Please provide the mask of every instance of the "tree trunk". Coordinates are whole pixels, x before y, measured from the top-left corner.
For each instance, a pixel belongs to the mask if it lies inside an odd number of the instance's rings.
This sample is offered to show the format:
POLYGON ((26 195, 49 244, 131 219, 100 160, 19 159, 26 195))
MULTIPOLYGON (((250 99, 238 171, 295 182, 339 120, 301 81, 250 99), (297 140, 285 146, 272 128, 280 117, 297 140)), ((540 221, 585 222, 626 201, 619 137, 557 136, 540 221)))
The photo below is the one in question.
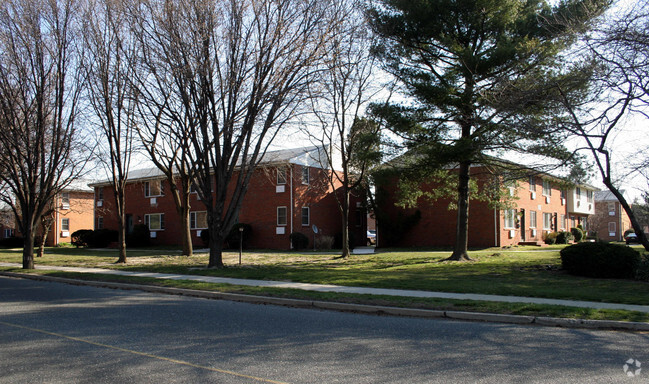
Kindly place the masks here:
POLYGON ((117 263, 127 263, 126 244, 126 230, 125 215, 122 209, 118 216, 118 249, 119 255, 117 263))
POLYGON ((341 258, 348 258, 351 254, 350 250, 349 239, 349 191, 343 185, 343 195, 344 193, 342 204, 342 249, 341 258))
POLYGON ((50 224, 44 223, 43 226, 43 232, 40 238, 39 239, 39 245, 36 258, 37 257, 42 257, 44 253, 44 249, 47 238, 51 226, 51 222, 50 220, 50 224))
POLYGON ((222 254, 223 244, 224 239, 220 232, 220 227, 214 226, 216 225, 211 225, 209 229, 209 251, 210 249, 208 268, 223 268, 224 266, 222 258, 222 254))
POLYGON ((34 229, 29 229, 27 233, 24 234, 23 260, 23 269, 34 269, 34 229))
POLYGON ((467 161, 460 162, 458 178, 458 211, 457 216, 456 239, 454 249, 452 254, 447 260, 459 261, 466 260, 471 260, 468 255, 468 231, 469 209, 469 195, 470 167, 471 163, 467 161))
POLYGON ((607 178, 603 181, 605 185, 618 200, 620 204, 627 214, 631 222, 633 228, 641 244, 642 244, 646 251, 649 251, 649 240, 643 230, 642 227, 638 221, 636 216, 632 209, 624 197, 617 188, 613 186, 611 182, 607 178))
POLYGON ((188 200, 187 203, 182 206, 181 213, 181 225, 182 235, 181 233, 182 241, 182 256, 192 256, 193 252, 193 246, 192 242, 189 215, 190 211, 188 200))

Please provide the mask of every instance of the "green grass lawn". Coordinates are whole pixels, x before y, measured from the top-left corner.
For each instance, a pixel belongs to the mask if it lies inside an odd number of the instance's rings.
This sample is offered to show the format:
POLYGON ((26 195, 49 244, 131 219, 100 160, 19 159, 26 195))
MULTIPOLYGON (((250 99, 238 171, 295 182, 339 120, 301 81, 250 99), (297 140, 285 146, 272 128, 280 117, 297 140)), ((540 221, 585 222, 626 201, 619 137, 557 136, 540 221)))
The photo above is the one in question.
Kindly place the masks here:
MULTIPOLYGON (((647 305, 649 301, 649 283, 630 280, 581 278, 569 275, 560 269, 559 247, 549 248, 519 247, 508 249, 491 248, 471 251, 472 262, 441 262, 448 255, 449 251, 384 251, 371 255, 354 255, 347 260, 335 259, 337 253, 289 252, 244 251, 242 265, 238 266, 238 252, 228 252, 224 254, 225 269, 207 269, 207 254, 200 254, 190 257, 184 257, 174 250, 128 251, 128 265, 116 265, 117 251, 96 251, 66 248, 48 248, 44 257, 35 259, 35 265, 56 265, 96 267, 140 271, 203 275, 371 287, 467 293, 477 293, 582 300, 647 305)), ((0 262, 21 262, 21 253, 15 250, 0 250, 0 262)))

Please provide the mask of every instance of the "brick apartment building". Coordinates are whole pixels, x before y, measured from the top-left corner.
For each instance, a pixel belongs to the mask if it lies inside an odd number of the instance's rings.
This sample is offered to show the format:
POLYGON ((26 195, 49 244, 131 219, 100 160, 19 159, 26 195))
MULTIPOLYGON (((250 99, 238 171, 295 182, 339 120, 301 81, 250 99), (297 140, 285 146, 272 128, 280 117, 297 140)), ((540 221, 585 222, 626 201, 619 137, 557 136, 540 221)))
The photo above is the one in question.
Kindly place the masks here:
MULTIPOLYGON (((624 241, 623 235, 625 231, 632 228, 630 220, 628 216, 615 196, 609 191, 597 191, 595 195, 596 214, 589 218, 589 222, 590 230, 596 232, 598 239, 609 241, 624 241)), ((629 202, 625 190, 621 190, 620 191, 629 202)))
POLYGON ((0 239, 4 239, 14 237, 16 230, 16 226, 13 212, 9 208, 0 209, 0 239))
POLYGON ((55 246, 61 243, 71 243, 71 234, 78 230, 93 228, 94 194, 94 190, 86 186, 86 182, 80 181, 74 183, 65 189, 55 197, 53 204, 53 212, 49 217, 51 220, 51 226, 47 236, 46 243, 47 246, 55 246))
MULTIPOLYGON (((252 238, 246 240, 250 247, 265 249, 291 249, 289 235, 293 232, 302 232, 313 242, 314 235, 313 226, 317 227, 319 236, 335 236, 342 232, 342 222, 335 195, 340 187, 332 188, 328 180, 331 171, 322 167, 316 147, 269 151, 252 177, 239 214, 239 222, 252 225, 252 238)), ((168 190, 168 182, 163 174, 156 168, 130 171, 126 194, 126 210, 127 230, 132 231, 134 224, 146 224, 151 232, 152 244, 180 245, 181 220, 176 211, 172 197, 164 193, 168 190)), ((95 228, 117 229, 117 224, 114 207, 114 197, 108 181, 89 184, 95 190, 95 228)), ((197 247, 204 247, 200 235, 207 227, 207 216, 205 207, 195 192, 190 195, 190 224, 193 243, 197 247)), ((352 195, 350 213, 350 231, 359 244, 364 242, 366 228, 365 211, 360 197, 352 195)))
MULTIPOLYGON (((47 233, 45 246, 56 246, 62 243, 71 243, 71 234, 80 229, 93 229, 94 194, 93 190, 87 186, 85 181, 78 181, 73 183, 58 194, 53 200, 50 212, 43 217, 43 222, 49 222, 50 227, 47 233)), ((0 210, 0 239, 22 236, 15 222, 14 214, 10 209, 0 210)), ((36 236, 41 236, 44 229, 42 224, 37 231, 36 236)))
MULTIPOLYGON (((504 209, 491 208, 487 202, 474 199, 470 201, 469 216, 469 247, 507 246, 521 244, 542 244, 546 233, 568 230, 578 225, 586 226, 586 218, 595 213, 594 187, 583 185, 567 189, 561 187, 564 183, 559 179, 550 175, 537 173, 511 184, 509 191, 514 208, 504 209)), ((448 209, 451 200, 442 198, 432 202, 424 197, 418 199, 416 208, 404 209, 395 206, 397 188, 395 182, 376 188, 381 202, 380 209, 385 213, 384 220, 390 222, 387 226, 378 221, 379 234, 378 238, 379 246, 453 246, 456 236, 457 209, 448 209), (385 232, 394 230, 395 223, 401 230, 397 236, 385 232)), ((472 166, 471 171, 472 178, 481 189, 498 177, 490 168, 483 166, 472 166)), ((437 185, 429 183, 421 185, 422 191, 432 191, 437 185)))

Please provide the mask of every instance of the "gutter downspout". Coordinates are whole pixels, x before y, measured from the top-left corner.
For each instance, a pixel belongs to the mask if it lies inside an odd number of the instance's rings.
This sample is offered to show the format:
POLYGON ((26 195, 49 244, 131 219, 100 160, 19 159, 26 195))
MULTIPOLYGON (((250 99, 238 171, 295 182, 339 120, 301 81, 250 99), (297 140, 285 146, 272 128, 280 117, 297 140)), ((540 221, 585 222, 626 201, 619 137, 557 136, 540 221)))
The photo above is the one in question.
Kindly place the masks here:
MULTIPOLYGON (((53 226, 54 228, 54 233, 53 240, 54 244, 51 246, 55 246, 59 244, 59 236, 60 234, 58 226, 59 226, 59 210, 57 210, 55 205, 55 221, 53 226)), ((56 203, 54 204, 58 203, 58 199, 59 198, 55 199, 56 203)))
POLYGON ((494 208, 494 238, 495 242, 494 246, 496 247, 500 246, 498 244, 498 233, 497 214, 497 210, 498 209, 494 208))
POLYGON ((293 198, 293 164, 291 164, 290 169, 290 222, 289 243, 289 249, 292 249, 292 244, 290 240, 290 235, 293 231, 293 207, 294 203, 293 198))

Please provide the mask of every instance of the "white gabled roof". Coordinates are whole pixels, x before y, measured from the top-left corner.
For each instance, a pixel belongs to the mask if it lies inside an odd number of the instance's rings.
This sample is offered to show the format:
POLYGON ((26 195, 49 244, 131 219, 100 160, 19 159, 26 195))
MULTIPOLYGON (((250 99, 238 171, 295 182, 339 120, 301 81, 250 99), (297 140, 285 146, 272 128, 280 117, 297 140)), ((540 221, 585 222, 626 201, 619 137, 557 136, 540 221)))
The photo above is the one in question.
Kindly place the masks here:
MULTIPOLYGON (((289 149, 285 149, 266 152, 259 165, 286 164, 294 164, 312 167, 323 168, 323 164, 326 164, 326 159, 322 150, 315 146, 305 147, 289 149), (322 155, 322 161, 320 160, 322 155)), ((128 180, 151 180, 164 178, 164 173, 156 167, 138 169, 129 171, 128 180)), ((104 186, 110 184, 110 180, 107 179, 88 184, 89 187, 104 186)))
MULTIPOLYGON (((610 202, 618 202, 618 200, 612 192, 608 190, 603 190, 605 191, 596 191, 594 195, 594 199, 597 203, 597 201, 610 202)), ((619 190, 619 191, 626 200, 629 201, 629 198, 626 193, 626 190, 623 189, 619 190)))
POLYGON ((81 179, 80 180, 76 180, 72 181, 69 185, 64 188, 63 188, 62 192, 93 192, 93 188, 89 187, 89 180, 85 180, 81 179))

